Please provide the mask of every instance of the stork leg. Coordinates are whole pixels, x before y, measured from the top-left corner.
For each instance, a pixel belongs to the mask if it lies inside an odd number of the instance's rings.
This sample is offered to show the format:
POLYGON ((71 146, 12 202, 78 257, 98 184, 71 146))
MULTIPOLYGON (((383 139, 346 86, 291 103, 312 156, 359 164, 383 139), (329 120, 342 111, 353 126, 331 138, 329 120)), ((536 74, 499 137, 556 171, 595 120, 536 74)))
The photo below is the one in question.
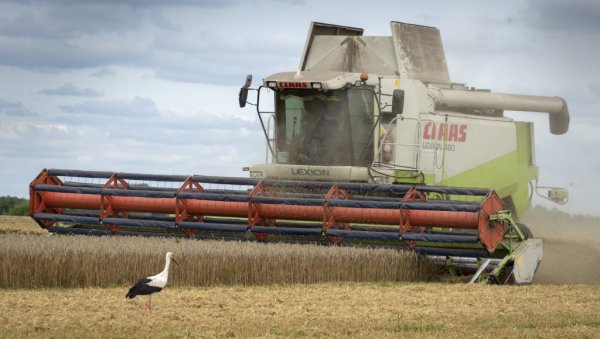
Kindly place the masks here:
POLYGON ((146 309, 150 310, 151 308, 151 295, 148 295, 148 299, 146 303, 145 304, 145 309, 146 309))

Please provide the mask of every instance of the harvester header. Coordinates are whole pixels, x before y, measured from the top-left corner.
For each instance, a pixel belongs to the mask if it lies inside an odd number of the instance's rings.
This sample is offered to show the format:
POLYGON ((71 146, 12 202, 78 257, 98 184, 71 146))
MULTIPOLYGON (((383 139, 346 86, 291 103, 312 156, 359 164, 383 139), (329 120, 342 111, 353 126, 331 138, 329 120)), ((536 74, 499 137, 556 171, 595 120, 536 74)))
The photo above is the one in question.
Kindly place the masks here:
POLYGON ((56 233, 136 235, 151 233, 173 236, 184 236, 201 239, 247 239, 249 235, 260 241, 284 241, 379 246, 411 249, 421 253, 438 257, 475 257, 492 259, 498 264, 513 242, 525 241, 522 245, 530 246, 495 192, 483 189, 355 183, 314 182, 267 180, 205 176, 180 176, 50 169, 42 171, 30 186, 30 213, 40 226, 56 233), (62 223, 77 223, 77 227, 57 227, 62 223), (172 188, 165 188, 167 182, 176 185, 172 188))

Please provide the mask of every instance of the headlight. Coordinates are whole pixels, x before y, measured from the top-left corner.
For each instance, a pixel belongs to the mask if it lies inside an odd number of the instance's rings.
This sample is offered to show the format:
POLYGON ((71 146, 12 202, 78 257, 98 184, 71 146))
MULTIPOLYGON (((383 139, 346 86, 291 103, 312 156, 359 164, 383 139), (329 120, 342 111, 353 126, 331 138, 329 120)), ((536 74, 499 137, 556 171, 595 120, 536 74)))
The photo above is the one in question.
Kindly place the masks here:
POLYGON ((385 177, 380 176, 377 176, 373 177, 374 182, 377 184, 387 184, 387 178, 385 177))

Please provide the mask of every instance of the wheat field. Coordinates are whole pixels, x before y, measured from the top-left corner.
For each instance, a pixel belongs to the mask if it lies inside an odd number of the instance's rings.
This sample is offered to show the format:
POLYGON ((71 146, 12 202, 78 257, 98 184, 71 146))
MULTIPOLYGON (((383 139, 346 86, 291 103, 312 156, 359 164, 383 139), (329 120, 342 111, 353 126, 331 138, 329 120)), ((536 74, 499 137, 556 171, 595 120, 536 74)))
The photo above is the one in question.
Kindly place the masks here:
POLYGON ((355 281, 371 282, 428 281, 434 277, 437 268, 425 258, 409 252, 386 249, 369 249, 286 244, 267 244, 252 242, 177 240, 168 238, 110 237, 5 234, 0 237, 0 288, 81 287, 105 287, 126 285, 143 276, 158 273, 163 269, 166 251, 173 252, 180 265, 172 267, 169 283, 174 286, 260 285, 269 284, 306 284, 322 282, 355 281))

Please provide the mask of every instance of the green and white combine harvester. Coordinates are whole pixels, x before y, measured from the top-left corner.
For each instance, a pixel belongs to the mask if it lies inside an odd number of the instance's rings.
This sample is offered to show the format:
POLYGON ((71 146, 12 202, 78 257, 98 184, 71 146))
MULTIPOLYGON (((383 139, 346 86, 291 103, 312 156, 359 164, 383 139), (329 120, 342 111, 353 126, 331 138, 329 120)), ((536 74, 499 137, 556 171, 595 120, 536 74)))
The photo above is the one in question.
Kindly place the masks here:
POLYGON ((551 134, 565 134, 569 128, 569 115, 566 102, 562 98, 498 93, 450 82, 439 30, 435 28, 396 22, 391 23, 392 36, 363 36, 363 29, 312 22, 298 71, 272 74, 257 88, 251 88, 252 77, 248 76, 239 93, 240 106, 255 105, 267 142, 267 163, 243 168, 250 173, 249 179, 193 175, 183 176, 44 169, 32 183, 30 214, 43 227, 57 233, 114 234, 153 234, 189 237, 304 242, 354 246, 380 246, 411 250, 427 255, 452 271, 473 275, 471 281, 524 284, 530 283, 542 258, 542 240, 534 238, 527 226, 517 223, 517 217, 527 210, 533 193, 544 190, 542 197, 560 204, 567 203, 569 193, 565 189, 538 186, 538 168, 535 163, 533 124, 504 117, 504 110, 548 113, 551 134), (255 103, 247 102, 250 91, 255 94, 255 103))

